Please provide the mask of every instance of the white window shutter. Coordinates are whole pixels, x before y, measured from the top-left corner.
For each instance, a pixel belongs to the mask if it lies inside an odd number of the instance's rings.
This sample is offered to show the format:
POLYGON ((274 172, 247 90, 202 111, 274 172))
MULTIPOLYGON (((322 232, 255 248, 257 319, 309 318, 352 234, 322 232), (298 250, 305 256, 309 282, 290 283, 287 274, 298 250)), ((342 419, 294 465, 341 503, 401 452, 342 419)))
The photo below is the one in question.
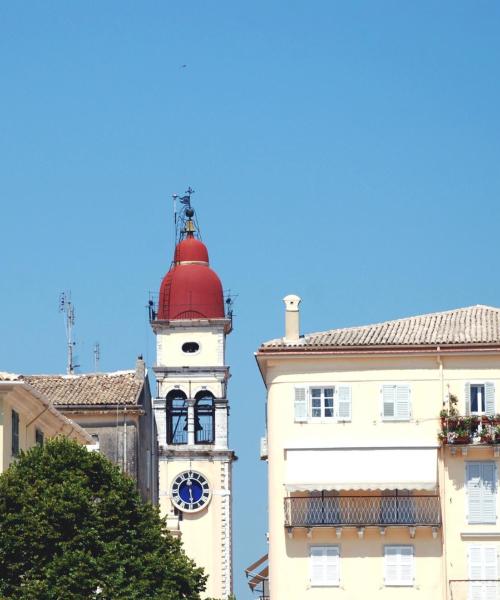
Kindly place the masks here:
POLYGON ((326 562, 325 566, 326 576, 326 583, 329 585, 339 585, 339 547, 326 547, 326 557, 325 555, 326 562))
POLYGON ((385 546, 384 551, 384 581, 386 586, 410 586, 414 585, 414 555, 413 546, 385 546))
POLYGON ((477 463, 468 463, 466 469, 467 488, 468 506, 468 523, 480 523, 482 515, 481 514, 481 465, 477 463))
POLYGON ((395 418, 399 420, 410 420, 410 387, 407 385, 396 385, 396 403, 395 418))
POLYGON ((382 403, 383 405, 382 410, 382 414, 384 418, 394 418, 395 416, 396 386, 392 385, 388 385, 384 384, 382 387, 382 403))
POLYGON ((351 421, 351 386, 340 385, 338 388, 338 417, 340 420, 351 421))
POLYGON ((487 415, 495 415, 495 386, 493 382, 485 382, 485 411, 487 415))
POLYGON ((481 503, 482 523, 496 523, 496 465, 492 462, 486 462, 482 465, 481 490, 481 503))
POLYGON ((323 554, 321 547, 312 547, 310 551, 311 567, 311 584, 316 585, 324 585, 325 581, 324 573, 323 554))
POLYGON ((468 415, 470 414, 471 392, 471 387, 470 383, 466 383, 465 386, 464 396, 465 398, 465 414, 468 415))
POLYGON ((484 579, 491 580, 497 579, 498 575, 498 565, 497 546, 483 546, 483 567, 484 571, 483 574, 484 579))
POLYGON ((400 548, 400 583, 403 585, 413 585, 414 579, 414 572, 413 547, 408 546, 404 546, 400 548))
POLYGON ((303 422, 307 420, 307 396, 305 387, 295 387, 294 412, 295 422, 303 422))
POLYGON ((311 584, 318 586, 332 586, 339 585, 340 577, 340 567, 339 563, 340 559, 338 546, 314 546, 310 548, 311 572, 310 570, 311 584))

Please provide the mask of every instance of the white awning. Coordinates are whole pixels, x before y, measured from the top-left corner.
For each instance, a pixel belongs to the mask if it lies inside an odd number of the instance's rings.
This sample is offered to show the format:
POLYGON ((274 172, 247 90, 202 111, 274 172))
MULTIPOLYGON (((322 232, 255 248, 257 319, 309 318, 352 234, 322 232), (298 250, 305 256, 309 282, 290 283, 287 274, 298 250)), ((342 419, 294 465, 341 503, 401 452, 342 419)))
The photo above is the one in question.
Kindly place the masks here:
POLYGON ((382 490, 386 489, 433 490, 437 487, 437 448, 393 448, 342 448, 286 450, 286 465, 285 486, 290 491, 335 490, 382 490))

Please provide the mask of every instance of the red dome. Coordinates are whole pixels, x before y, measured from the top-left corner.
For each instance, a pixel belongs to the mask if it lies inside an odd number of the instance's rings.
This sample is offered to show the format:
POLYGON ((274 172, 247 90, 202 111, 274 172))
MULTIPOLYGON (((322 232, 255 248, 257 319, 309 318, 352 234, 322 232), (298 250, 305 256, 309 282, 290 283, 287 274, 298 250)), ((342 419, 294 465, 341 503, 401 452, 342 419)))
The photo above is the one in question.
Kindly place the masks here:
POLYGON ((201 241, 191 236, 184 239, 178 243, 175 250, 174 259, 174 263, 185 262, 204 262, 208 264, 209 261, 207 248, 201 241))
POLYGON ((157 319, 164 320, 214 318, 225 318, 222 286, 218 276, 208 265, 208 253, 204 244, 193 237, 188 237, 178 244, 175 251, 175 263, 163 279, 160 290, 157 319))

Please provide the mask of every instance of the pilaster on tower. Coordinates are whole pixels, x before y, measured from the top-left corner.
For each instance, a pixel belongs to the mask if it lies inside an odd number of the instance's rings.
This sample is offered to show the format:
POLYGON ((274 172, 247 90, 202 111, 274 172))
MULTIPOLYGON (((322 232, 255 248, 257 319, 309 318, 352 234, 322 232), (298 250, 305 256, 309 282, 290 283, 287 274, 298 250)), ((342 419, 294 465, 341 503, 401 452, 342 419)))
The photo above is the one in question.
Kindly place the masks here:
POLYGON ((182 536, 186 553, 209 574, 206 593, 208 597, 229 598, 232 588, 231 511, 231 468, 235 455, 228 445, 228 381, 230 376, 225 353, 226 336, 232 331, 232 317, 225 313, 222 285, 218 276, 210 267, 207 247, 201 240, 191 201, 192 190, 188 190, 187 195, 180 199, 183 206, 179 220, 179 229, 172 263, 160 286, 158 306, 152 313, 151 324, 157 340, 157 360, 153 368, 157 381, 157 396, 154 402, 159 448, 160 509, 174 532, 182 536))

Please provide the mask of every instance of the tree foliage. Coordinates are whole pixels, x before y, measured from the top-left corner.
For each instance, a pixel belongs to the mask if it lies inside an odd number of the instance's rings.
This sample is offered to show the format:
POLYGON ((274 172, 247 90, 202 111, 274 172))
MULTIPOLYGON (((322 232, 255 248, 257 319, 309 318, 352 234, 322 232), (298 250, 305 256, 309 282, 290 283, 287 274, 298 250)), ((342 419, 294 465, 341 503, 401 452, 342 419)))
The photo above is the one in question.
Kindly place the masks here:
POLYGON ((125 476, 99 453, 89 452, 75 442, 58 438, 24 452, 0 478, 0 597, 27 600, 198 600, 204 588, 206 577, 183 552, 181 542, 170 535, 156 509, 142 502, 131 479, 125 476))

